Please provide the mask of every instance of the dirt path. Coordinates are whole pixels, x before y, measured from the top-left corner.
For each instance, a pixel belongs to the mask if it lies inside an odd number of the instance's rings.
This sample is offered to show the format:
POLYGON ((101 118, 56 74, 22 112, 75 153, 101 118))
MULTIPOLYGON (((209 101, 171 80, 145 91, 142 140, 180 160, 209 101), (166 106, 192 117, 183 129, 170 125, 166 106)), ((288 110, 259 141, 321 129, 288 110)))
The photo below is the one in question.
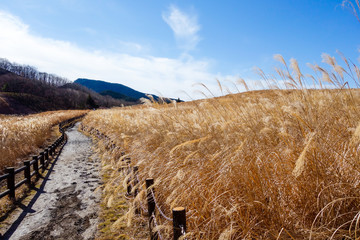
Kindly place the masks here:
POLYGON ((99 170, 100 161, 93 153, 91 148, 92 144, 91 139, 77 131, 78 124, 67 131, 68 141, 63 149, 50 174, 43 189, 38 189, 33 201, 24 206, 24 210, 17 218, 5 235, 5 239, 19 239, 23 240, 32 239, 94 239, 96 232, 98 221, 98 217, 97 213, 99 209, 100 195, 101 197, 99 170))

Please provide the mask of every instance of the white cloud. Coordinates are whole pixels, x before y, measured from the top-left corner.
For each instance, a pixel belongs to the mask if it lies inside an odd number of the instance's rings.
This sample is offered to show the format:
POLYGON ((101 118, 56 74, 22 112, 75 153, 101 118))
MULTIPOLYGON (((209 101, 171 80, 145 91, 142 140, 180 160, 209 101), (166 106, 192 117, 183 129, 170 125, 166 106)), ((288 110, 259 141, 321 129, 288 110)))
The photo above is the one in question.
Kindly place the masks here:
MULTIPOLYGON (((1 31, 0 40, 0 57, 6 58, 10 61, 22 64, 28 64, 36 67, 41 71, 52 73, 74 80, 81 77, 104 80, 106 81, 124 84, 137 90, 149 93, 155 93, 159 92, 166 97, 183 98, 187 96, 179 92, 183 89, 194 98, 200 97, 193 94, 194 91, 193 84, 201 82, 213 89, 217 89, 215 79, 222 76, 210 73, 211 61, 207 60, 197 60, 185 54, 178 58, 163 58, 151 56, 142 57, 121 53, 109 53, 101 51, 89 51, 69 42, 40 37, 30 33, 29 27, 18 18, 8 13, 0 11, 0 27, 1 31)), ((196 32, 196 29, 189 32, 196 32)))
POLYGON ((198 32, 200 29, 200 25, 198 24, 196 15, 190 15, 182 12, 178 7, 171 5, 168 13, 163 13, 162 17, 165 22, 170 26, 173 31, 176 38, 181 48, 182 48, 188 51, 194 49, 200 40, 200 37, 198 36, 198 32))

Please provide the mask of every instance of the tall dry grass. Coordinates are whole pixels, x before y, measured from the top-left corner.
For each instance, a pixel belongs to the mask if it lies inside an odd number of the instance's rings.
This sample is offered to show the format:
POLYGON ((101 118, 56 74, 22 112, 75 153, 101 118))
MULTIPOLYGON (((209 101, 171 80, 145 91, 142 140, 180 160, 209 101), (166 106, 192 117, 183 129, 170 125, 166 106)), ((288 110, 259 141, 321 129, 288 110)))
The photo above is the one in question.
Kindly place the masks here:
POLYGON ((360 8, 360 1, 358 0, 343 0, 342 3, 342 7, 346 7, 350 8, 353 12, 354 16, 356 17, 359 22, 360 22, 359 12, 360 8))
POLYGON ((35 153, 45 144, 47 140, 52 140, 53 128, 57 124, 67 119, 77 116, 79 116, 87 112, 83 110, 70 110, 68 111, 52 111, 22 116, 0 115, 0 172, 6 167, 11 166, 15 166, 23 161, 30 154, 35 153))
MULTIPOLYGON (((311 66, 315 72, 312 76, 304 76, 294 59, 289 66, 278 54, 275 58, 284 64, 282 68, 277 69, 278 77, 269 77, 262 73, 266 82, 275 89, 258 91, 253 91, 179 104, 160 104, 148 101, 143 107, 106 110, 100 110, 89 113, 83 121, 83 128, 91 134, 96 129, 108 136, 110 140, 101 140, 98 145, 102 147, 104 169, 113 171, 105 189, 106 208, 112 208, 112 200, 117 197, 116 189, 121 189, 118 167, 122 165, 120 152, 125 150, 132 158, 132 165, 138 165, 142 183, 148 176, 155 179, 156 196, 163 211, 170 217, 172 207, 183 206, 187 208, 188 239, 354 239, 359 237, 360 203, 360 160, 359 156, 360 130, 360 90, 349 88, 348 81, 352 81, 351 86, 359 86, 360 72, 357 67, 344 58, 347 69, 339 66, 334 58, 324 54, 324 61, 330 65, 329 69, 315 65, 311 66), (309 90, 309 79, 321 89, 309 90), (287 85, 287 90, 276 89, 287 85)), ((171 238, 171 223, 163 222, 161 233, 167 239, 171 238)), ((134 202, 144 201, 145 193, 143 189, 134 202)), ((136 219, 132 211, 127 215, 136 219)), ((115 221, 113 228, 118 227, 115 221)))

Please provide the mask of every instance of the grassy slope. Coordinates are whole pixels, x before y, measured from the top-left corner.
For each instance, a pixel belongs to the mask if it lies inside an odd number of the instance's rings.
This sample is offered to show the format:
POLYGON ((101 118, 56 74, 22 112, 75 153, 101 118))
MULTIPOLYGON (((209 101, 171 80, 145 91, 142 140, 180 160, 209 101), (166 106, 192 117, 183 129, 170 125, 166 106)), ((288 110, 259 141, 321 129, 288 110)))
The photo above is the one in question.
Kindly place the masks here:
MULTIPOLYGON (((120 152, 126 150, 133 159, 133 164, 139 165, 141 181, 148 177, 154 177, 157 197, 167 215, 171 215, 171 208, 177 206, 185 206, 188 212, 189 238, 194 239, 219 239, 260 238, 264 239, 289 238, 307 238, 311 236, 316 239, 345 236, 354 237, 355 230, 355 222, 360 202, 360 195, 358 191, 358 180, 360 176, 358 147, 359 141, 360 94, 358 90, 276 90, 272 91, 259 91, 180 104, 176 106, 152 104, 147 107, 141 107, 91 112, 82 123, 90 131, 95 127, 111 138, 103 144, 116 144, 120 149, 110 151, 104 161, 104 165, 116 169, 121 165, 120 152)), ((171 227, 166 224, 162 235, 169 237, 171 227)), ((112 193, 104 197, 107 200, 117 193, 112 193)), ((113 175, 114 181, 120 176, 114 171, 113 175)), ((110 182, 107 187, 116 189, 110 182)), ((144 197, 144 191, 140 195, 144 197)))

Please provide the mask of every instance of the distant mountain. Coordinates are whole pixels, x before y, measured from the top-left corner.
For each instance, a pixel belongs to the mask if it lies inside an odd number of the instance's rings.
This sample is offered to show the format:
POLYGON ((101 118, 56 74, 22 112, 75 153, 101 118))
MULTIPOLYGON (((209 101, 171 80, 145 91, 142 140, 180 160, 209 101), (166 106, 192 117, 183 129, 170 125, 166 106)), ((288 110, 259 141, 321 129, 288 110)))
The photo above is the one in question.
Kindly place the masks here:
MULTIPOLYGON (((149 98, 148 95, 151 95, 155 100, 159 100, 161 98, 157 96, 152 94, 146 94, 133 89, 122 84, 114 83, 110 83, 105 81, 97 80, 93 80, 89 79, 79 78, 74 83, 82 85, 102 95, 107 95, 112 97, 116 99, 119 99, 131 102, 135 102, 139 103, 140 98, 149 98)), ((165 102, 170 102, 168 98, 165 102)), ((183 101, 179 99, 175 101, 183 101)), ((171 99, 174 100, 176 99, 171 99)))
POLYGON ((137 100, 141 98, 147 98, 146 94, 135 90, 131 88, 121 84, 115 83, 111 83, 99 80, 94 80, 88 79, 80 78, 73 82, 84 86, 98 93, 107 93, 111 95, 114 95, 114 93, 121 94, 116 96, 119 97, 122 95, 137 100))
POLYGON ((136 102, 140 101, 136 98, 130 97, 120 93, 109 90, 104 91, 100 92, 101 95, 106 96, 110 96, 115 99, 119 99, 131 102, 136 102))

